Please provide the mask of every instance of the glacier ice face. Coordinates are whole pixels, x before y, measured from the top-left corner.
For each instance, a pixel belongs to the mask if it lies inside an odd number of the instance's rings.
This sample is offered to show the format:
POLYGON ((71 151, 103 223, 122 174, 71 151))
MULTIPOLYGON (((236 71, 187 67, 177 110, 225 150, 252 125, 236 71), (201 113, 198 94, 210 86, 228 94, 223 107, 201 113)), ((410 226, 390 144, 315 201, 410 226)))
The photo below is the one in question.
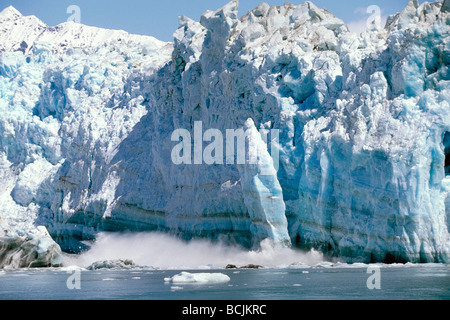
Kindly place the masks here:
POLYGON ((98 231, 153 230, 172 232, 184 238, 203 237, 226 239, 249 247, 268 237, 282 244, 290 243, 305 248, 320 248, 323 252, 352 261, 379 261, 448 262, 450 246, 448 233, 450 186, 448 171, 448 138, 450 130, 449 62, 450 58, 448 1, 419 4, 412 0, 402 13, 389 17, 384 30, 353 34, 339 18, 309 2, 297 6, 288 3, 280 7, 263 3, 242 17, 238 18, 238 1, 232 1, 219 10, 206 12, 198 22, 182 16, 172 44, 147 37, 69 23, 50 28, 34 17, 24 17, 11 6, 0 13, 0 175, 5 183, 0 189, 0 226, 22 237, 44 224, 63 250, 76 252, 83 248, 81 240, 93 239, 98 231), (171 155, 174 145, 170 138, 175 129, 187 129, 194 137, 195 121, 201 121, 204 130, 248 129, 260 162, 240 164, 173 164, 171 155), (275 170, 273 155, 258 130, 278 129, 279 170, 275 170))
MULTIPOLYGON (((28 241, 27 237, 37 232, 36 226, 45 225, 64 250, 69 251, 79 250, 80 243, 73 241, 91 237, 90 229, 82 227, 78 229, 70 224, 60 227, 60 222, 64 223, 77 212, 81 211, 91 179, 90 167, 102 166, 123 138, 147 111, 142 103, 145 99, 142 92, 136 95, 141 81, 166 61, 171 45, 149 37, 130 35, 126 32, 100 29, 72 23, 65 23, 56 27, 48 27, 35 17, 24 17, 11 6, 0 12, 0 137, 0 174, 2 178, 0 216, 2 258, 1 265, 26 266, 54 265, 59 263, 55 257, 60 253, 59 246, 54 242, 46 246, 48 252, 46 256, 40 253, 39 263, 29 263, 25 258, 11 259, 11 252, 16 246, 23 257, 34 257, 33 244, 38 245, 38 240, 28 241), (91 153, 97 147, 100 153, 91 153), (113 119, 119 120, 112 127, 113 119)), ((92 202, 101 201, 106 197, 111 198, 111 191, 93 195, 92 202)), ((41 241, 48 242, 52 238, 43 236, 41 241)))
POLYGON ((288 226, 285 214, 286 209, 283 199, 282 189, 277 177, 277 172, 274 165, 272 156, 268 151, 268 146, 262 138, 260 133, 256 128, 251 118, 244 123, 244 130, 250 134, 247 137, 248 141, 247 145, 249 149, 249 159, 244 163, 238 165, 241 186, 245 204, 252 222, 250 229, 253 239, 259 242, 267 238, 273 239, 275 243, 289 245, 290 239, 287 228, 288 226))

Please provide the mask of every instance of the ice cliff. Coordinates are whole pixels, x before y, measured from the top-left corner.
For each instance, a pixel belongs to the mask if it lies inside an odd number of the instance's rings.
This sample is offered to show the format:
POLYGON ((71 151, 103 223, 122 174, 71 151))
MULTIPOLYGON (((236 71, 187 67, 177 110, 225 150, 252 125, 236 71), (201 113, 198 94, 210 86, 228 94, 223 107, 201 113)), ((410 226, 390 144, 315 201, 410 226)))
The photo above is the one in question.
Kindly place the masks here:
POLYGON ((450 178, 450 40, 450 8, 448 0, 420 4, 412 0, 401 13, 389 17, 385 28, 354 35, 339 18, 309 2, 298 5, 270 6, 264 3, 242 17, 238 17, 238 1, 232 1, 219 10, 206 12, 198 22, 182 16, 172 44, 152 38, 69 23, 50 28, 34 17, 24 17, 11 6, 0 13, 0 248, 0 266, 11 251, 6 244, 39 233, 48 253, 42 265, 58 264, 59 246, 65 251, 74 252, 84 249, 81 240, 94 239, 97 231, 166 231, 187 239, 198 237, 221 239, 250 247, 269 237, 279 244, 319 249, 327 254, 350 261, 449 262, 450 178), (211 164, 174 164, 171 157, 174 146, 171 136, 175 129, 187 129, 194 137, 200 121, 204 132, 210 128, 225 133, 227 129, 244 129, 251 133, 246 139, 254 142, 258 163, 235 164, 224 161, 211 164), (278 142, 264 140, 259 131, 279 129, 278 142), (275 167, 270 147, 277 149, 279 156, 278 172, 275 167))

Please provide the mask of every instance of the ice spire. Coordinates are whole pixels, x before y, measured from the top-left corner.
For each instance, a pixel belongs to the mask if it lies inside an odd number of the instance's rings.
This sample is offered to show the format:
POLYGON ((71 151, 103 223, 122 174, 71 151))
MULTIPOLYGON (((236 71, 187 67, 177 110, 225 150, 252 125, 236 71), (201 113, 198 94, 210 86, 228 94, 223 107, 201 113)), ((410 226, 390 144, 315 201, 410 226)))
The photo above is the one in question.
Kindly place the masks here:
POLYGON ((22 15, 19 11, 12 6, 11 5, 7 7, 0 12, 0 19, 10 18, 14 18, 21 17, 22 15))

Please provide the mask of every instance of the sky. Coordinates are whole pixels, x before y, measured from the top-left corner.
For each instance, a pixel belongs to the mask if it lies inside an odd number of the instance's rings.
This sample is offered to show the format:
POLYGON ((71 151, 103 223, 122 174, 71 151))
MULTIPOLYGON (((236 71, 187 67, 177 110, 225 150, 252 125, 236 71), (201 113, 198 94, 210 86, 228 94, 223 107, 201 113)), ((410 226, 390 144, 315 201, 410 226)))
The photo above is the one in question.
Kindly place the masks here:
MULTIPOLYGON (((0 0, 0 11, 11 5, 25 15, 34 15, 51 27, 66 21, 74 14, 71 10, 68 14, 67 9, 73 5, 78 6, 80 10, 80 22, 86 25, 112 29, 118 29, 137 34, 153 36, 164 41, 172 41, 172 35, 178 27, 178 17, 184 15, 199 22, 201 15, 208 10, 217 10, 230 1, 228 0, 134 0, 119 1, 113 0, 0 0)), ((358 32, 365 28, 367 20, 371 18, 375 12, 371 6, 377 6, 383 21, 389 15, 402 11, 409 1, 407 0, 313 0, 311 1, 319 7, 327 9, 350 26, 351 30, 358 32)), ((243 16, 250 10, 254 9, 263 0, 240 0, 239 16, 243 16)), ((271 5, 283 5, 286 0, 264 0, 271 5)), ((294 4, 302 4, 304 0, 290 0, 294 4)))

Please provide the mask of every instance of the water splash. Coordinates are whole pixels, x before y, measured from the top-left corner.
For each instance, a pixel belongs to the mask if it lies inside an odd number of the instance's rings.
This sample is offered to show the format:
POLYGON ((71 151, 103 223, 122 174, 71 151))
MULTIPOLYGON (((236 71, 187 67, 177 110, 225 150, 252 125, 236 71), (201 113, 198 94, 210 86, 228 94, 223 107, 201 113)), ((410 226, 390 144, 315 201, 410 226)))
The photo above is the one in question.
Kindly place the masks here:
POLYGON ((138 266, 149 266, 161 269, 181 269, 224 268, 229 264, 240 266, 252 264, 268 267, 281 267, 293 264, 300 265, 315 265, 323 261, 323 255, 315 251, 306 252, 295 249, 276 246, 270 239, 262 241, 260 249, 251 251, 235 246, 231 246, 224 243, 205 240, 197 240, 185 241, 170 235, 158 233, 136 233, 130 234, 100 233, 90 250, 75 257, 67 258, 66 265, 76 265, 82 267, 86 267, 97 261, 105 260, 130 259, 138 266))

